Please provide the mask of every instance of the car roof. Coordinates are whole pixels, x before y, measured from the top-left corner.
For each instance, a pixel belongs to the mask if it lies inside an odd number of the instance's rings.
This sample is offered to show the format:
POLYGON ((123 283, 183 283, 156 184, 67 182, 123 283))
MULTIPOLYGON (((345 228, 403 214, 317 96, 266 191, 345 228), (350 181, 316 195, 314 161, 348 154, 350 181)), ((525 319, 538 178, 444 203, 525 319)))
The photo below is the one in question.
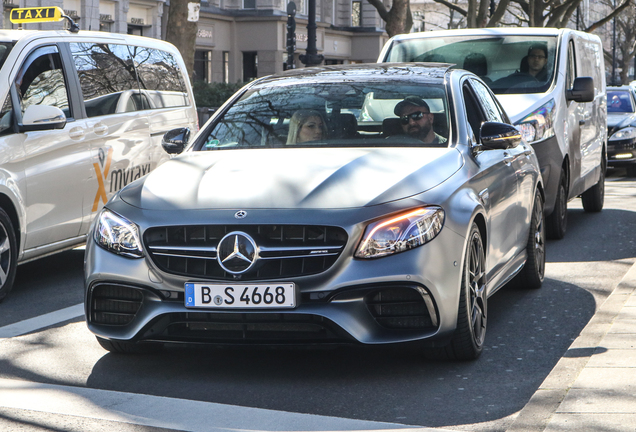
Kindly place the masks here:
POLYGON ((455 65, 443 63, 369 63, 367 64, 343 65, 335 65, 305 68, 290 70, 258 80, 258 85, 269 84, 290 79, 305 80, 312 80, 324 82, 349 82, 353 79, 358 79, 362 81, 374 81, 390 79, 397 80, 431 82, 441 83, 449 70, 453 69, 455 65))
POLYGON ((392 38, 394 40, 402 40, 438 37, 471 36, 522 36, 557 36, 570 29, 523 27, 500 27, 498 28, 464 29, 450 30, 444 30, 420 32, 397 35, 392 38))
POLYGON ((75 33, 65 30, 0 30, 0 42, 15 42, 22 41, 27 43, 31 40, 49 38, 67 42, 75 40, 79 41, 86 40, 99 40, 110 41, 114 43, 129 43, 141 46, 166 48, 165 47, 172 44, 162 40, 154 38, 117 33, 113 33, 96 31, 80 31, 75 33))

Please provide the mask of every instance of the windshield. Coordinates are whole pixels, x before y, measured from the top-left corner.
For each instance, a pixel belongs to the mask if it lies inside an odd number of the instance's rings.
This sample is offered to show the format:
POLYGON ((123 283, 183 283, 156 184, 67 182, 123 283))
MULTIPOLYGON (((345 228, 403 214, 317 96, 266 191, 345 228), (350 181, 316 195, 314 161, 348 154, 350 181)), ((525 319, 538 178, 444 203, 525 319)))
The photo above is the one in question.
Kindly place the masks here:
POLYGON ((395 41, 384 62, 441 62, 455 64, 478 75, 488 84, 495 94, 538 93, 545 92, 553 80, 557 37, 514 36, 486 37, 471 36, 457 37, 437 37, 402 40, 395 41))
POLYGON ((195 145, 195 150, 215 150, 231 148, 246 148, 316 146, 331 147, 376 146, 447 146, 449 126, 446 94, 443 85, 420 83, 416 84, 386 80, 381 82, 363 82, 313 83, 288 85, 266 85, 250 89, 219 118, 203 132, 195 145))
POLYGON ((5 61, 10 51, 11 51, 12 45, 11 43, 4 42, 0 42, 0 68, 1 68, 5 61))
POLYGON ((608 113, 632 113, 635 111, 633 103, 629 91, 626 90, 622 91, 607 91, 607 107, 608 113))

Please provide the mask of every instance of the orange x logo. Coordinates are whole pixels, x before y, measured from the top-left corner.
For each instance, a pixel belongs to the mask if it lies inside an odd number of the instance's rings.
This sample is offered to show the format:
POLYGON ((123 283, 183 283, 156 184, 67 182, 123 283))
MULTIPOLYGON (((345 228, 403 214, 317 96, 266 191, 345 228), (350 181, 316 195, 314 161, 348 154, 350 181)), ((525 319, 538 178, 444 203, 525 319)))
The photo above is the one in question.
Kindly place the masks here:
POLYGON ((106 162, 103 174, 98 163, 93 163, 98 183, 98 188, 92 209, 92 212, 95 212, 98 208, 100 198, 105 205, 108 199, 106 194, 105 185, 104 183, 109 171, 112 157, 112 148, 109 148, 106 162))

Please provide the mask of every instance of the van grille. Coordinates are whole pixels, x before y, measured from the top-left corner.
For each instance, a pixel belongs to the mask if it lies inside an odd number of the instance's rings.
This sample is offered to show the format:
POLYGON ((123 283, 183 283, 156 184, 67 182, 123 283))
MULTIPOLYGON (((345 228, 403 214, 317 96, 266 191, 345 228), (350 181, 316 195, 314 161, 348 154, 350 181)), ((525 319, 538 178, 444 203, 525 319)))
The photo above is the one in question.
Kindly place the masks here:
POLYGON ((176 226, 151 228, 145 231, 144 241, 150 257, 156 266, 166 273, 194 277, 233 280, 233 275, 226 272, 217 262, 217 247, 221 239, 227 234, 234 231, 240 231, 252 237, 260 249, 260 257, 251 269, 241 275, 241 280, 262 280, 303 276, 320 273, 330 268, 339 257, 347 241, 346 231, 339 227, 321 226, 275 225, 203 225, 199 226, 176 226))

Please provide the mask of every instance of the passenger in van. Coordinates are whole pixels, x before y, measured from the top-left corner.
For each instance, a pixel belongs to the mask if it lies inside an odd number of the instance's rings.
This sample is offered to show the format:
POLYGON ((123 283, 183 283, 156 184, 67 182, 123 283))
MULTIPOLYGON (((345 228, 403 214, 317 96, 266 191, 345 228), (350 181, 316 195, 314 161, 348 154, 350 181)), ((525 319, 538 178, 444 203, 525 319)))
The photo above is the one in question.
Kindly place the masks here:
POLYGON ((292 115, 286 144, 290 145, 312 141, 318 141, 327 138, 327 127, 322 115, 317 110, 298 110, 292 115))
POLYGON ((533 44, 528 50, 528 56, 521 60, 520 72, 529 74, 539 81, 547 81, 548 77, 547 65, 548 51, 546 44, 533 44))
POLYGON ((466 56, 464 60, 463 69, 467 70, 475 74, 484 80, 484 82, 488 84, 492 83, 492 80, 486 76, 488 73, 487 59, 485 55, 481 53, 471 53, 466 56))
POLYGON ((430 111, 429 105, 422 98, 412 95, 407 97, 396 105, 393 112, 400 118, 400 124, 404 133, 409 136, 420 140, 427 145, 445 145, 448 140, 433 131, 434 116, 430 111))

